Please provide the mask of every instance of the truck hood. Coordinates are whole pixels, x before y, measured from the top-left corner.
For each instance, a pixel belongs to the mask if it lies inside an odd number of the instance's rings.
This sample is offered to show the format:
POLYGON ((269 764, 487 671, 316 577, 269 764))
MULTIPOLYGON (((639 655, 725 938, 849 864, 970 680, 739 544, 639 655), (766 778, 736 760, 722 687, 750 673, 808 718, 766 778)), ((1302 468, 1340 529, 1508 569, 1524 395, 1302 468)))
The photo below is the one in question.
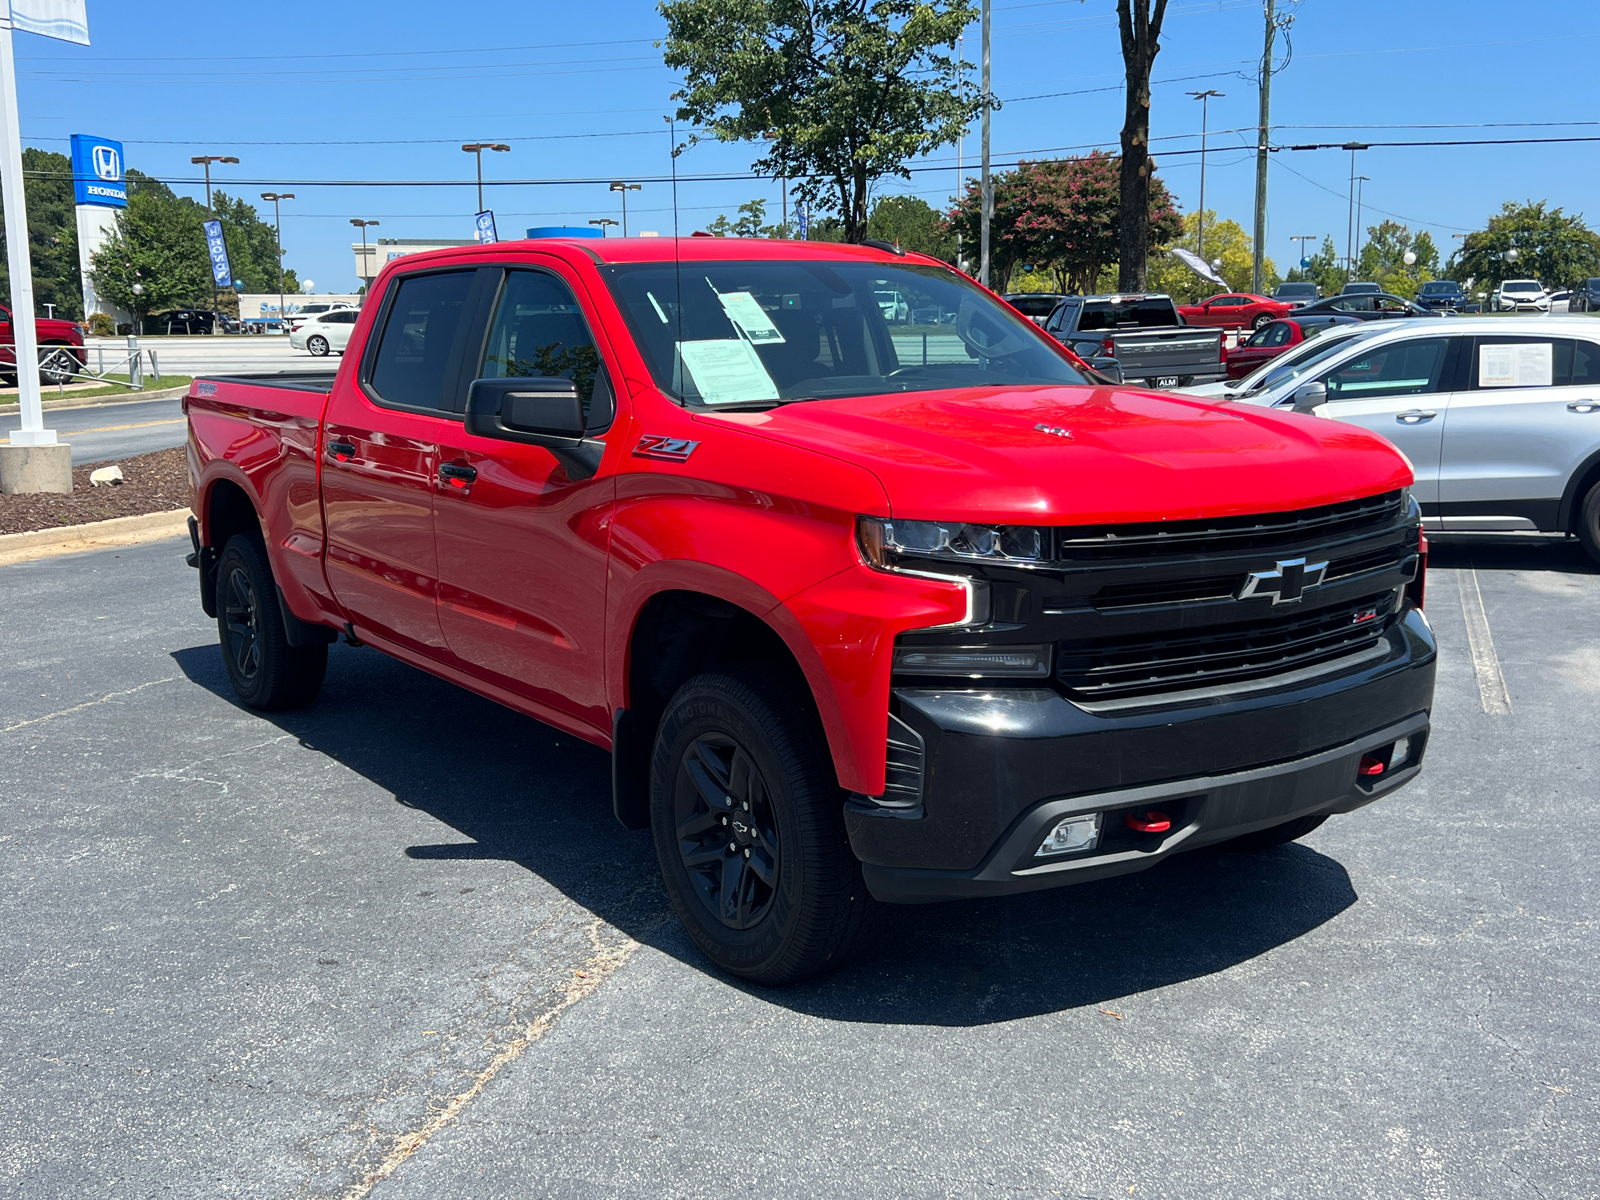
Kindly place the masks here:
POLYGON ((1164 393, 1110 387, 1038 386, 1003 391, 964 389, 798 402, 761 413, 697 413, 696 420, 710 424, 733 423, 751 432, 862 466, 878 475, 895 516, 1000 523, 1067 524, 1129 523, 1285 511, 1352 499, 1410 485, 1413 472, 1404 457, 1384 440, 1352 425, 1319 418, 1164 393))

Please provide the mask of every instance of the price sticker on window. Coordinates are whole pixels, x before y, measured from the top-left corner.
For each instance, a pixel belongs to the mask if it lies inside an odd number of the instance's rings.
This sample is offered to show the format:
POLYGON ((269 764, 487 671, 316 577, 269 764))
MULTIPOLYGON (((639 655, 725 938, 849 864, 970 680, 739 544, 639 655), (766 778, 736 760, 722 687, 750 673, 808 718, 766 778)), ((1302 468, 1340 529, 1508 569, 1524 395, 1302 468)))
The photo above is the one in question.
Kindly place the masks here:
POLYGON ((749 292, 719 293, 718 297, 728 316, 754 345, 784 343, 786 339, 770 318, 756 298, 749 292))

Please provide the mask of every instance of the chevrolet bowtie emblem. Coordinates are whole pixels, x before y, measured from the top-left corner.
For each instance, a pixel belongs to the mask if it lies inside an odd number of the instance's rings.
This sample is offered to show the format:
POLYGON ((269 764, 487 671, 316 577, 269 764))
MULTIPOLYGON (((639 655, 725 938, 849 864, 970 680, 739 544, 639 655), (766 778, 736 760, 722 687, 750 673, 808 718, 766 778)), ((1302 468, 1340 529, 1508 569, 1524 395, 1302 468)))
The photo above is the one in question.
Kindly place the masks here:
POLYGON ((1236 598, 1241 600, 1254 597, 1270 596, 1274 605, 1299 602, 1306 590, 1320 585, 1329 565, 1327 561, 1309 563, 1303 558, 1277 561, 1273 570, 1253 572, 1246 577, 1236 594, 1236 598))

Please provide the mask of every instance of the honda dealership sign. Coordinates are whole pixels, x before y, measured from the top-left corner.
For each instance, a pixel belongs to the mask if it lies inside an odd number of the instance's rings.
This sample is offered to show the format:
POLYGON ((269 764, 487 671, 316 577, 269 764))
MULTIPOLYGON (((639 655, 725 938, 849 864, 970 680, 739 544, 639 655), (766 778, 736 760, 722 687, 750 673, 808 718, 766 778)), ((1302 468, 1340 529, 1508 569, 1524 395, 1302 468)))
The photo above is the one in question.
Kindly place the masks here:
POLYGON ((127 200, 122 143, 75 133, 71 137, 71 155, 76 204, 112 207, 126 207, 127 200))

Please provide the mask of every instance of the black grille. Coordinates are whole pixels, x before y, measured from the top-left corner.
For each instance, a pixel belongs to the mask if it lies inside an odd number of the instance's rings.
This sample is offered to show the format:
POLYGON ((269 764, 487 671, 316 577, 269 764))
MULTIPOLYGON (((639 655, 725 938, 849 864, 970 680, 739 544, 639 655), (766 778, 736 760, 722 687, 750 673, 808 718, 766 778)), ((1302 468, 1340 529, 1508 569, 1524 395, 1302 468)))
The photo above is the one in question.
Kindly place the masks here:
POLYGON ((1283 674, 1324 663, 1374 647, 1395 617, 1396 592, 1390 590, 1358 600, 1289 617, 1267 618, 1210 627, 1204 630, 1063 642, 1057 644, 1057 677, 1073 698, 1085 702, 1122 700, 1245 682, 1283 674))
POLYGON ((876 801, 880 806, 914 808, 922 803, 925 757, 925 743, 920 734, 912 727, 890 713, 887 744, 886 785, 884 795, 876 801))
MULTIPOLYGON (((1227 598, 1234 594, 1241 581, 1239 572, 1227 574, 1154 581, 1140 581, 1105 586, 1091 596, 1088 602, 1101 612, 1148 606, 1227 598)), ((1392 545, 1375 550, 1333 559, 1322 578, 1324 584, 1365 573, 1399 567, 1415 550, 1409 545, 1392 545)))
POLYGON ((1403 492, 1395 491, 1378 496, 1291 512, 1131 525, 1062 528, 1055 531, 1054 559, 1064 562, 1134 559, 1147 560, 1170 554, 1184 555, 1270 548, 1275 550, 1308 538, 1332 538, 1381 527, 1400 517, 1403 492))

